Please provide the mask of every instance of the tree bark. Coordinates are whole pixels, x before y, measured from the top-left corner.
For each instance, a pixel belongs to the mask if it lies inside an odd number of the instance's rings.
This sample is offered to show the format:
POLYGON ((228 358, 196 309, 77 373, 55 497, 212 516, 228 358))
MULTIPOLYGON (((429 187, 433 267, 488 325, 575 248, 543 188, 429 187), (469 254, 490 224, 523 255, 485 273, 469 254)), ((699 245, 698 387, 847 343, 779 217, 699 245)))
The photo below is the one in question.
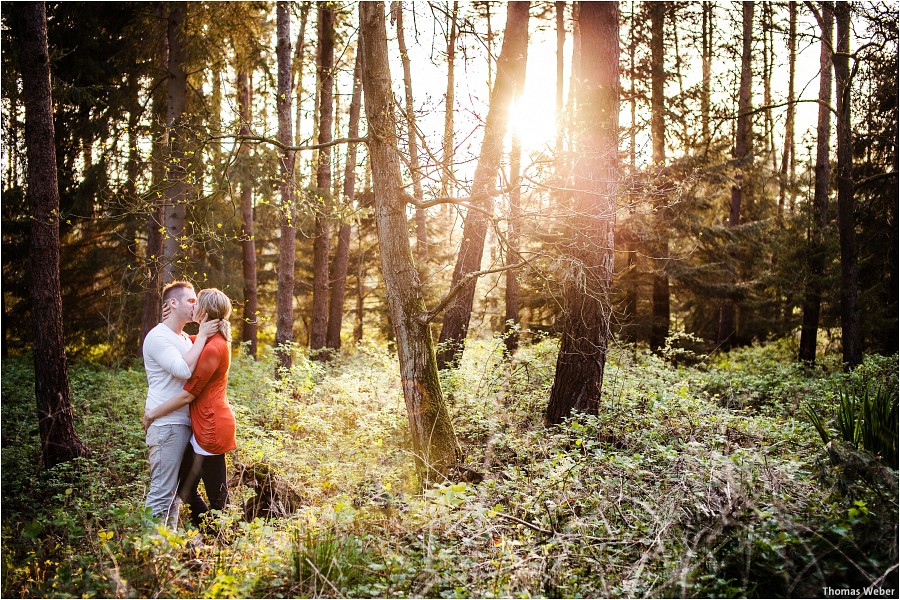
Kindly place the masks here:
POLYGON ((652 277, 652 319, 649 343, 652 351, 659 352, 665 344, 669 331, 670 309, 669 281, 666 272, 666 264, 668 256, 667 191, 665 168, 666 157, 665 148, 665 48, 664 39, 666 11, 670 8, 666 2, 653 2, 649 5, 651 20, 651 133, 654 168, 657 173, 658 184, 655 198, 653 202, 655 206, 656 238, 652 253, 654 257, 654 269, 652 277))
POLYGON ((815 361, 825 265, 825 235, 828 218, 828 197, 830 182, 832 67, 834 8, 833 2, 822 2, 819 16, 821 35, 819 96, 817 131, 817 151, 815 169, 815 186, 807 255, 808 271, 803 304, 803 313, 798 358, 803 361, 811 363, 815 361))
POLYGON ((360 28, 364 61, 362 78, 369 131, 369 151, 372 168, 376 217, 382 274, 392 323, 396 337, 402 384, 417 465, 425 480, 437 479, 456 465, 461 458, 461 451, 443 398, 429 325, 423 318, 425 307, 419 275, 414 263, 407 232, 406 203, 402 190, 388 54, 384 6, 382 2, 364 2, 359 4, 360 28))
POLYGON ((846 2, 835 2, 837 49, 833 56, 837 103, 837 194, 841 265, 841 316, 843 361, 849 369, 862 363, 861 329, 858 305, 858 273, 855 222, 855 210, 854 187, 852 175, 851 82, 850 68, 851 4, 846 2))
MULTIPOLYGON (((325 147, 318 150, 316 182, 319 208, 315 220, 315 234, 313 250, 313 288, 310 351, 312 357, 324 359, 328 355, 315 352, 326 346, 328 318, 329 283, 329 252, 331 244, 331 216, 333 201, 331 197, 331 147, 325 147)), ((317 57, 317 67, 321 84, 319 88, 319 125, 318 144, 331 143, 334 111, 334 55, 335 33, 334 27, 335 9, 331 3, 319 3, 318 8, 319 35, 317 57)))
POLYGON ((575 167, 575 211, 569 257, 571 268, 565 280, 563 330, 552 391, 545 416, 546 424, 557 424, 574 411, 592 414, 598 413, 610 328, 611 308, 609 294, 613 273, 614 230, 618 187, 618 123, 620 86, 619 81, 618 2, 583 2, 580 6, 581 51, 583 55, 578 73, 580 83, 577 100, 576 131, 580 132, 578 156, 575 167))
MULTIPOLYGON (((464 221, 463 235, 451 285, 451 289, 470 273, 480 270, 488 222, 486 215, 494 209, 491 191, 495 187, 506 133, 509 109, 514 89, 524 78, 527 53, 529 2, 510 2, 507 6, 508 10, 506 31, 498 63, 497 81, 492 93, 481 152, 474 176, 472 191, 472 204, 482 210, 469 210, 464 221)), ((474 278, 456 297, 446 311, 440 337, 441 350, 438 356, 438 364, 441 369, 456 365, 463 348, 470 320, 476 283, 474 278)))
MULTIPOLYGON (((408 136, 409 167, 413 185, 413 196, 419 203, 424 199, 421 181, 422 177, 419 162, 415 110, 412 84, 411 65, 405 40, 402 3, 394 0, 391 4, 396 27, 397 37, 404 77, 405 105, 408 136)), ((415 211, 416 231, 416 253, 419 263, 423 264, 428 256, 427 226, 425 209, 417 207, 415 211)))
MULTIPOLYGON (((742 204, 744 200, 744 188, 748 183, 746 174, 752 160, 752 118, 751 109, 752 59, 752 41, 754 2, 744 2, 742 6, 743 16, 743 43, 736 134, 734 153, 737 171, 731 191, 731 202, 728 223, 729 228, 735 228, 740 222, 742 204)), ((722 347, 727 348, 733 346, 736 333, 735 318, 735 305, 731 299, 726 299, 721 307, 717 342, 722 347)))
POLYGON ((60 217, 58 181, 50 80, 50 67, 45 6, 43 2, 21 3, 16 9, 20 25, 22 91, 25 109, 25 138, 27 162, 27 196, 31 214, 30 257, 31 272, 30 297, 34 328, 33 353, 35 373, 35 390, 44 467, 49 468, 74 458, 89 455, 89 450, 79 439, 74 426, 64 341, 59 256, 60 239, 59 235, 60 217))
MULTIPOLYGON (((279 150, 281 182, 280 186, 281 198, 280 214, 281 226, 281 235, 279 249, 276 330, 275 342, 277 359, 276 376, 283 369, 289 369, 292 364, 293 320, 293 304, 295 249, 295 230, 294 223, 295 211, 293 191, 293 173, 294 153, 287 150, 279 150)), ((277 44, 278 80, 277 87, 278 139, 282 144, 290 145, 292 138, 291 107, 291 88, 290 8, 288 2, 281 1, 277 2, 277 44)))
POLYGON ((185 68, 186 53, 184 33, 187 3, 176 2, 171 4, 167 28, 169 77, 167 96, 167 112, 166 123, 167 135, 165 209, 165 222, 163 276, 163 283, 171 282, 183 269, 184 253, 180 247, 185 244, 185 227, 187 203, 189 199, 189 185, 187 181, 186 129, 182 121, 186 103, 187 75, 185 68))
MULTIPOLYGON (((346 283, 349 266, 349 250, 351 235, 351 224, 345 221, 340 227, 330 286, 329 316, 326 338, 326 347, 339 350, 341 344, 341 334, 346 283)), ((354 80, 351 104, 349 108, 348 138, 358 138, 361 106, 361 88, 362 56, 358 47, 354 73, 354 80)), ((347 206, 353 205, 355 197, 357 150, 357 143, 349 143, 347 149, 343 192, 347 206)))

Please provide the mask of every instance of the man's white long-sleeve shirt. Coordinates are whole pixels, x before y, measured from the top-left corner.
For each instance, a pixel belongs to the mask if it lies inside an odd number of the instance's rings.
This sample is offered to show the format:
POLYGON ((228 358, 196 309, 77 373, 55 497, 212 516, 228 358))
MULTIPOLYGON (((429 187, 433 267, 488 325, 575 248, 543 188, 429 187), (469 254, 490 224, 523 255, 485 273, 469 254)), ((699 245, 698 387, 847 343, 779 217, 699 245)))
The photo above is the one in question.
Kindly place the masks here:
MULTIPOLYGON (((192 347, 192 342, 186 333, 177 334, 164 323, 160 323, 148 333, 143 342, 143 359, 149 385, 145 409, 155 408, 182 391, 184 384, 191 375, 191 371, 183 357, 192 347)), ((189 407, 186 405, 154 421, 155 425, 172 424, 183 424, 190 425, 189 407)))

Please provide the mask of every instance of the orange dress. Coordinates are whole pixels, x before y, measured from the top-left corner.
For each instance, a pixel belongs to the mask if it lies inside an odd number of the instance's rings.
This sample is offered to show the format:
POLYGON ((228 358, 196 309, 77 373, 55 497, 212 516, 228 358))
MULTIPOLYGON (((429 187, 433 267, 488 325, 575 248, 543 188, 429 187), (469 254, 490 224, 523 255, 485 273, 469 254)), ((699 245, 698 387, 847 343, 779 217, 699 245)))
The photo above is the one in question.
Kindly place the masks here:
POLYGON ((184 386, 184 390, 195 396, 190 405, 190 414, 193 433, 201 448, 213 454, 223 454, 236 448, 235 432, 236 428, 234 416, 226 395, 231 356, 229 344, 221 334, 214 334, 207 342, 199 358, 198 363, 191 377, 184 386))

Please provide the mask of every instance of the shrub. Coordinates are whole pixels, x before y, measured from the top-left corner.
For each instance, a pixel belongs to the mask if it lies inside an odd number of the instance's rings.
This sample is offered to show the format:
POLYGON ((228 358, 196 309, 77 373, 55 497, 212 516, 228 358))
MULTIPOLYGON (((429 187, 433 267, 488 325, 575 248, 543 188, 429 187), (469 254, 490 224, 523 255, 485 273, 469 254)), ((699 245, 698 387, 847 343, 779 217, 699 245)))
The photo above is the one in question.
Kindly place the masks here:
MULTIPOLYGON (((883 367, 870 360, 868 365, 864 365, 844 380, 837 391, 837 404, 834 420, 836 432, 840 439, 858 449, 863 449, 877 456, 886 464, 894 469, 898 468, 898 400, 896 373, 884 373, 883 367), (884 379, 875 379, 880 374, 884 379)), ((804 414, 826 444, 834 437, 821 413, 808 404, 804 414)))

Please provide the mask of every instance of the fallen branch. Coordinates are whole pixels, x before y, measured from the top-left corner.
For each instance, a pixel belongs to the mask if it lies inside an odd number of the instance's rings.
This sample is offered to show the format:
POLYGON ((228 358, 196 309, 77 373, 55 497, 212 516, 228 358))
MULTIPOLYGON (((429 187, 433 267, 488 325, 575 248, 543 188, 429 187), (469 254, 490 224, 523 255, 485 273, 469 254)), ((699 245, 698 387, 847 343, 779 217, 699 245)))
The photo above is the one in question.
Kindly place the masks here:
POLYGON ((534 524, 510 515, 503 513, 497 512, 496 514, 501 517, 511 521, 515 522, 535 531, 542 534, 550 536, 554 534, 554 532, 549 530, 544 529, 534 524))

